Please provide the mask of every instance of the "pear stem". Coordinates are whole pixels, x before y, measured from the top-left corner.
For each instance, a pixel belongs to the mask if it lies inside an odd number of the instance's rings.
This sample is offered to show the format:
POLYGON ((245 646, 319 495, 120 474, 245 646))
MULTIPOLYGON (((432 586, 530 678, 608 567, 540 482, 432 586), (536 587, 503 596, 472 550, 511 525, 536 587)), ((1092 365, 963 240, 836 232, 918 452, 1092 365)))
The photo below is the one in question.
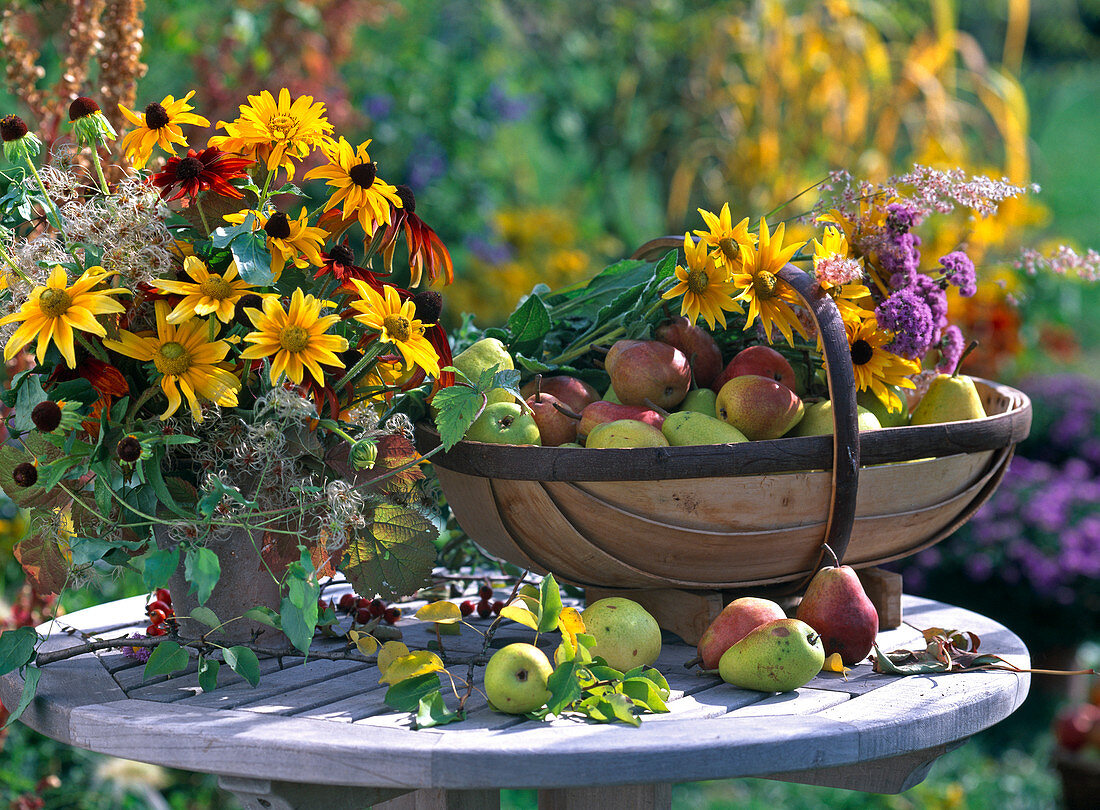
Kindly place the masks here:
POLYGON ((535 378, 536 385, 536 389, 535 402, 541 404, 541 385, 542 375, 538 373, 535 378))
POLYGON ((832 560, 834 567, 840 567, 840 562, 834 551, 831 548, 828 543, 822 543, 824 549, 832 560))
POLYGON ((959 359, 951 376, 956 378, 958 375, 959 369, 970 353, 976 349, 979 345, 978 340, 972 340, 963 352, 959 359))
POLYGON ((568 417, 575 420, 580 421, 582 416, 559 402, 552 403, 556 409, 568 417))
POLYGON ((645 398, 644 403, 645 401, 646 406, 663 417, 667 418, 671 413, 658 405, 648 398, 645 398))

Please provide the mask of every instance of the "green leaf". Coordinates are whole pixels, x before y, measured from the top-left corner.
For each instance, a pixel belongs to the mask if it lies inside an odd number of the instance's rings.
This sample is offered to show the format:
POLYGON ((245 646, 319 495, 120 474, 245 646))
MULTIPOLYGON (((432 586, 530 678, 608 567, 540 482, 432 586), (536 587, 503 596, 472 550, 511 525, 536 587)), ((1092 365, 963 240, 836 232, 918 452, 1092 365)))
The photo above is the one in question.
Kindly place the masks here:
POLYGON ((547 574, 540 585, 540 614, 538 628, 538 632, 548 632, 557 628, 558 620, 563 607, 559 588, 552 574, 547 574))
POLYGON ((214 551, 204 547, 195 547, 188 550, 185 557, 185 578, 191 585, 191 590, 197 594, 199 603, 203 604, 210 596, 220 577, 220 563, 214 551))
POLYGON ((537 373, 544 373, 554 370, 557 366, 550 365, 539 360, 534 359, 517 352, 514 356, 516 364, 528 372, 537 373))
POLYGON ((147 679, 158 675, 169 674, 185 669, 188 665, 189 659, 187 651, 174 641, 164 641, 156 646, 150 656, 144 669, 143 678, 147 679))
POLYGON ((228 245, 239 270, 241 280, 255 286, 265 286, 273 284, 275 279, 271 269, 271 254, 267 247, 266 236, 262 231, 258 231, 237 237, 228 245))
POLYGON ((654 713, 663 713, 669 711, 656 685, 647 678, 639 677, 622 680, 621 691, 636 704, 654 713))
POLYGON ((455 385, 439 390, 432 400, 432 407, 436 409, 435 422, 445 450, 449 450, 462 439, 483 408, 486 400, 483 394, 470 386, 462 385, 455 385))
POLYGON ((375 506, 365 527, 359 530, 345 553, 340 569, 359 593, 376 593, 385 599, 396 599, 413 592, 427 584, 435 563, 436 551, 433 541, 438 534, 436 526, 417 511, 401 505, 385 503, 375 506))
POLYGON ((293 603, 289 597, 285 597, 281 600, 280 609, 280 627, 294 646, 304 653, 308 653, 316 629, 317 607, 314 601, 312 622, 307 615, 308 609, 304 610, 293 603))
MULTIPOLYGON (((648 668, 641 672, 640 677, 646 678, 653 682, 662 698, 667 700, 671 692, 669 685, 665 677, 656 668, 648 668)), ((626 675, 630 676, 631 672, 626 675)))
POLYGON ((179 563, 180 551, 178 546, 173 548, 154 551, 146 556, 142 575, 143 583, 148 591, 167 586, 171 577, 175 572, 179 563))
POLYGON ((98 473, 94 479, 94 498, 97 510, 105 518, 109 518, 111 510, 112 499, 110 494, 111 490, 111 485, 108 476, 98 473))
POLYGON ((30 627, 21 627, 16 629, 7 630, 0 633, 0 677, 20 668, 31 662, 35 656, 35 647, 38 641, 37 631, 30 627))
POLYGON ((186 511, 177 504, 163 477, 161 469, 161 459, 164 453, 162 448, 143 466, 147 481, 151 484, 161 504, 176 515, 185 519, 193 519, 193 513, 186 511))
POLYGON ((259 683, 260 677, 259 661, 254 651, 244 646, 233 646, 222 651, 225 662, 231 669, 250 683, 254 687, 259 683))
POLYGON ((266 606, 258 606, 249 609, 243 614, 243 618, 249 619, 276 629, 281 629, 279 613, 266 606))
POLYGON ((581 668, 577 661, 567 661, 557 666, 546 682, 551 695, 547 702, 547 708, 551 714, 560 715, 563 711, 581 698, 582 692, 578 680, 578 674, 581 668))
POLYGON ((551 328, 551 320, 548 310, 539 295, 532 293, 508 318, 507 326, 512 336, 509 347, 512 352, 534 353, 541 347, 542 341, 551 328))
POLYGON ((249 214, 240 224, 229 226, 222 226, 215 229, 211 235, 211 242, 214 247, 219 248, 225 248, 237 237, 252 233, 252 222, 255 215, 249 214))
POLYGON ((418 711, 421 699, 433 692, 439 692, 441 683, 438 674, 431 672, 419 676, 401 681, 389 687, 384 698, 384 703, 397 711, 411 712, 418 711))
POLYGON ((220 626, 221 622, 213 610, 204 606, 198 606, 190 611, 190 618, 200 622, 211 628, 215 628, 220 626))
POLYGON ((199 684, 204 692, 213 692, 217 687, 217 677, 220 665, 217 660, 200 656, 198 663, 198 678, 199 684))
POLYGON ((52 490, 65 476, 71 469, 79 463, 79 460, 71 458, 62 458, 46 465, 40 465, 38 469, 39 475, 38 485, 47 491, 52 490))
POLYGON ((85 565, 99 560, 116 546, 112 542, 98 538, 80 537, 72 537, 70 543, 71 561, 73 565, 85 565))
POLYGON ((11 712, 3 727, 6 728, 12 723, 19 719, 35 696, 41 673, 40 668, 28 666, 23 672, 24 685, 19 702, 11 712))
POLYGON ((18 391, 15 408, 15 412, 12 418, 12 424, 16 431, 21 432, 32 431, 35 427, 31 417, 33 409, 40 403, 47 401, 48 397, 42 388, 40 374, 30 374, 23 379, 18 391))
POLYGON ((422 697, 418 704, 414 725, 416 729, 428 728, 447 724, 461 719, 460 715, 446 706, 441 691, 436 690, 422 697))
POLYGON ((632 701, 627 696, 617 693, 612 693, 605 696, 596 706, 608 717, 636 726, 640 725, 640 719, 634 714, 632 701))

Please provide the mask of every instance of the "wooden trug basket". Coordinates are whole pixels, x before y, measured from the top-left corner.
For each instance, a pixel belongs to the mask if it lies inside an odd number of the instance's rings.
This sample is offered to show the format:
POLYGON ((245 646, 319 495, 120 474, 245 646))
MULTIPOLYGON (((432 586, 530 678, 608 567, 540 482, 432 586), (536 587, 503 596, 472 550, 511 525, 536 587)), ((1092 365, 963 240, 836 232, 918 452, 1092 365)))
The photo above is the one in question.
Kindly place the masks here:
MULTIPOLYGON (((861 570, 910 555, 949 536, 987 500, 1000 482, 1018 442, 1027 436, 1031 419, 1031 403, 1021 391, 986 380, 975 379, 987 416, 978 420, 857 432, 854 372, 844 326, 831 299, 815 291, 812 277, 789 264, 781 273, 807 303, 822 336, 835 422, 834 434, 722 445, 619 449, 586 449, 502 445, 463 441, 432 459, 446 499, 461 527, 489 554, 587 588, 589 599, 618 593, 638 600, 653 612, 661 625, 693 643, 725 603, 746 592, 773 597, 797 591, 821 565, 826 541, 843 562, 861 570)), ((419 426, 421 452, 438 445, 439 437, 431 428, 419 426)), ((668 247, 666 240, 655 240, 634 255, 641 255, 653 245, 668 247)), ((897 626, 898 613, 883 626, 897 626)))

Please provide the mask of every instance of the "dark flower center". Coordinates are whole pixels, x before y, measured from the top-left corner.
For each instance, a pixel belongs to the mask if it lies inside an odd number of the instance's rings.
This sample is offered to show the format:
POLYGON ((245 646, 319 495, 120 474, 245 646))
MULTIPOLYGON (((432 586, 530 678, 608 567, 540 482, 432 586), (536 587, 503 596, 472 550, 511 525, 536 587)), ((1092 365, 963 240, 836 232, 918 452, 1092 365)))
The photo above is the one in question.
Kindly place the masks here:
POLYGON ((3 117, 0 121, 0 137, 6 142, 10 142, 18 140, 25 136, 28 131, 26 124, 19 116, 13 114, 3 117))
POLYGON ((264 227, 264 229, 268 236, 274 239, 285 239, 289 237, 291 233, 289 222, 286 214, 279 212, 275 212, 268 220, 264 227))
POLYGON ((36 405, 32 411, 31 418, 33 423, 37 429, 43 432, 51 432, 57 428, 60 424, 62 416, 62 408, 54 401, 47 400, 36 405))
POLYGON ((165 108, 160 103, 154 102, 148 105, 145 109, 145 119, 147 127, 151 129, 159 129, 169 124, 170 120, 169 116, 165 108))
POLYGON ((70 121, 75 121, 90 115, 100 110, 99 105, 91 98, 80 96, 73 100, 69 107, 69 113, 70 121))
POLYGON ((205 164, 198 157, 189 156, 180 159, 176 167, 176 174, 177 180, 186 181, 199 177, 205 168, 205 164))
POLYGON ((851 357, 854 365, 863 365, 867 363, 872 359, 874 352, 873 348, 866 340, 860 339, 851 344, 851 357))
POLYGON ((142 451, 142 447, 140 442, 135 436, 126 436, 118 442, 116 449, 119 459, 125 462, 132 463, 136 462, 140 458, 142 451))
POLYGON ((415 199, 411 189, 408 185, 402 184, 395 187, 397 195, 402 202, 403 208, 409 213, 415 213, 415 199))
POLYGON ((34 485, 38 479, 38 474, 37 469, 32 462, 24 462, 15 466, 12 475, 16 484, 22 487, 29 487, 34 485))
POLYGON ((352 250, 347 244, 336 244, 328 253, 328 257, 331 262, 335 264, 346 265, 354 265, 355 256, 352 250))
POLYGON ((416 318, 426 324, 432 324, 437 323, 442 310, 443 300, 439 292, 432 290, 426 290, 413 295, 412 300, 414 305, 416 318))
POLYGON ((362 163, 351 168, 348 173, 351 180, 357 185, 364 189, 369 189, 373 184, 376 178, 377 172, 377 163, 362 163))

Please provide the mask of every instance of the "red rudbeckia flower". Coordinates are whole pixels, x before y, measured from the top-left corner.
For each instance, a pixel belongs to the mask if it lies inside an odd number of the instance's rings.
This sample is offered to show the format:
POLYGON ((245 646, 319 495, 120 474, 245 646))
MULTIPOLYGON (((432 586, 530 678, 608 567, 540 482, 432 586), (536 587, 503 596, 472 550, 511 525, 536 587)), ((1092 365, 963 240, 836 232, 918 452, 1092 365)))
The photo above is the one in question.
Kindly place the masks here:
POLYGON ((172 156, 167 162, 164 168, 153 177, 152 183, 160 189, 161 196, 170 201, 186 196, 194 200, 201 191, 210 190, 222 196, 239 199, 244 195, 230 184, 230 180, 246 177, 244 169, 252 164, 252 160, 227 153, 215 147, 210 147, 200 152, 190 149, 184 157, 172 156))

